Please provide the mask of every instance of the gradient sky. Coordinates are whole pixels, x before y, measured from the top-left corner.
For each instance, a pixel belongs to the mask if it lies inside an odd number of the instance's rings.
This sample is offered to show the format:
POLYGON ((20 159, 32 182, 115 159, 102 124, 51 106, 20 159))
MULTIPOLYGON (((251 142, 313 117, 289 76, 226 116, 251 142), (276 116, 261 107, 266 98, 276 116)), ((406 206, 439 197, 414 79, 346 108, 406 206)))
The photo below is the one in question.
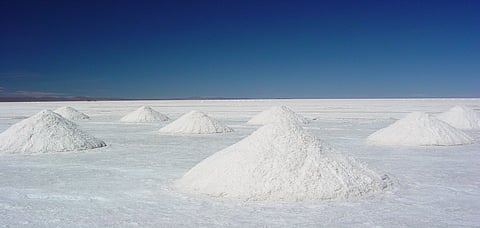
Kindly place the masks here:
POLYGON ((480 97, 480 1, 252 1, 248 0, 236 1, 144 1, 67 1, 13 1, 5 0, 0 2, 0 96, 52 95, 137 98, 158 98, 204 96, 227 97, 415 97, 480 97))

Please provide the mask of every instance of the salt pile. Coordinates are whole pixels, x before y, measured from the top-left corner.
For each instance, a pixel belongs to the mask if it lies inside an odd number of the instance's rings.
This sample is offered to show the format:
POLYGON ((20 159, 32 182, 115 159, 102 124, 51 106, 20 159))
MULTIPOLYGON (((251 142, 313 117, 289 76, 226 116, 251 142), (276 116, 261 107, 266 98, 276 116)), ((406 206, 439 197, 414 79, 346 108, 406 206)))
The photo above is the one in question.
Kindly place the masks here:
POLYGON ((354 198, 382 191, 391 184, 387 175, 381 176, 351 158, 340 155, 324 143, 308 133, 301 126, 283 123, 281 124, 271 124, 263 126, 244 139, 216 153, 202 161, 185 174, 182 178, 175 182, 175 186, 180 190, 188 193, 210 195, 208 196, 249 201, 294 201, 340 199, 354 198))
POLYGON ((53 111, 58 114, 59 114, 63 117, 70 120, 88 120, 89 118, 89 116, 71 107, 65 106, 66 107, 61 107, 53 111))
POLYGON ((468 144, 473 143, 473 139, 460 130, 459 130, 440 120, 425 113, 419 112, 414 112, 409 114, 404 118, 399 120, 387 127, 379 130, 368 137, 367 141, 372 144, 389 145, 421 146, 442 146, 468 144))
POLYGON ((186 114, 185 114, 173 122, 166 126, 160 129, 160 132, 167 133, 197 134, 201 134, 222 133, 229 132, 233 131, 233 129, 218 121, 210 117, 206 114, 202 112, 196 111, 192 111, 186 114))
POLYGON ((255 116, 250 120, 246 123, 248 124, 259 125, 263 125, 273 123, 281 123, 283 122, 299 124, 304 124, 308 123, 308 120, 304 117, 296 113, 287 107, 285 106, 274 106, 269 109, 262 112, 255 116))
POLYGON ((76 124, 49 110, 44 110, 32 116, 13 125, 5 131, 0 134, 0 153, 9 154, 17 153, 22 154, 71 151, 90 149, 106 146, 104 142, 90 135, 79 129, 76 124))
POLYGON ((131 122, 142 123, 151 122, 166 121, 170 119, 166 116, 156 111, 150 107, 148 106, 143 106, 138 109, 124 116, 120 121, 125 122, 131 122))
POLYGON ((462 129, 479 129, 480 127, 480 118, 478 114, 473 110, 467 107, 463 106, 456 106, 445 112, 443 113, 438 115, 437 118, 448 123, 449 124, 457 128, 462 129))

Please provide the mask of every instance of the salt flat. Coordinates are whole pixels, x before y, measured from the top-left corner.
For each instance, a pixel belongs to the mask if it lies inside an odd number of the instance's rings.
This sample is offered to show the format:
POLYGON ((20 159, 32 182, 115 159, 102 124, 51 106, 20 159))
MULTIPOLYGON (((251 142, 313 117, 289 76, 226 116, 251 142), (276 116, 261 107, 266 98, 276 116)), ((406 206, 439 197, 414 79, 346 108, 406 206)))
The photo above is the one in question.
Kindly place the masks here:
POLYGON ((393 227, 472 227, 480 225, 480 130, 466 131, 478 143, 462 146, 400 147, 367 145, 365 139, 373 132, 390 124, 412 111, 421 111, 436 114, 447 110, 455 105, 466 105, 480 112, 480 99, 388 99, 382 100, 259 100, 151 101, 63 102, 0 103, 0 132, 13 124, 45 108, 53 109, 64 106, 70 106, 90 116, 90 121, 77 121, 81 128, 108 143, 107 147, 86 151, 37 155, 0 155, 0 225, 8 226, 52 227, 159 226, 225 226, 234 227, 257 226, 279 227, 305 226, 368 227, 376 226, 393 227), (308 118, 313 119, 306 127, 308 131, 331 144, 343 153, 362 161, 372 169, 387 173, 395 182, 395 187, 386 193, 358 200, 291 203, 264 203, 227 201, 183 194, 173 188, 171 184, 201 160, 247 136, 258 127, 245 124, 252 116, 274 105, 285 105, 308 118), (183 114, 192 110, 202 111, 232 127, 236 131, 223 134, 201 135, 179 135, 163 134, 157 131, 172 121, 141 124, 123 123, 118 119, 143 105, 148 105, 174 120, 183 114))

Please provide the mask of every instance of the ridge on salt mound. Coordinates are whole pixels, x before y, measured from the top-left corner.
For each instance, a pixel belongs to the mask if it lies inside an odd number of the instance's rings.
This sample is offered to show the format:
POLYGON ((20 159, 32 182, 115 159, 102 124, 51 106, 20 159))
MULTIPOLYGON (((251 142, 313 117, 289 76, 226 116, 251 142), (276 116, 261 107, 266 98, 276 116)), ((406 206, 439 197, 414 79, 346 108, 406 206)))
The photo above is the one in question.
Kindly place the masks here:
POLYGON ((212 155, 199 163, 191 169, 181 178, 174 183, 175 187, 184 192, 194 194, 201 194, 221 198, 250 201, 300 201, 342 199, 355 198, 381 192, 392 184, 387 175, 379 175, 355 160, 337 153, 323 142, 308 133, 300 126, 292 124, 281 123, 279 124, 269 124, 261 127, 246 138, 212 155))
POLYGON ((379 130, 368 137, 367 142, 371 144, 410 146, 443 146, 469 144, 473 143, 473 139, 462 131, 434 117, 422 112, 413 112, 387 127, 379 130))
POLYGON ((437 114, 437 118, 453 126, 454 127, 461 129, 479 129, 480 127, 480 116, 473 110, 467 107, 463 106, 456 106, 445 112, 438 115, 437 114))
POLYGON ((87 120, 91 118, 87 115, 71 107, 65 106, 63 107, 57 108, 57 109, 53 111, 58 114, 67 119, 72 120, 87 120))
POLYGON ((232 132, 233 129, 222 123, 212 118, 206 114, 202 112, 196 111, 192 111, 185 114, 173 122, 162 128, 158 131, 165 133, 195 134, 204 134, 219 133, 232 132))
POLYGON ((274 106, 258 114, 248 121, 247 124, 258 125, 263 125, 273 123, 281 123, 283 122, 301 124, 307 124, 309 121, 304 117, 296 113, 289 108, 285 106, 274 106))
POLYGON ((94 137, 79 129, 75 123, 64 118, 58 114, 49 110, 44 110, 36 114, 15 124, 0 134, 0 154, 28 154, 54 152, 72 151, 90 149, 106 146, 105 142, 94 137))
POLYGON ((166 121, 170 119, 167 116, 160 113, 148 106, 142 106, 136 110, 126 115, 122 118, 121 117, 120 121, 125 122, 131 122, 142 123, 153 122, 166 121))

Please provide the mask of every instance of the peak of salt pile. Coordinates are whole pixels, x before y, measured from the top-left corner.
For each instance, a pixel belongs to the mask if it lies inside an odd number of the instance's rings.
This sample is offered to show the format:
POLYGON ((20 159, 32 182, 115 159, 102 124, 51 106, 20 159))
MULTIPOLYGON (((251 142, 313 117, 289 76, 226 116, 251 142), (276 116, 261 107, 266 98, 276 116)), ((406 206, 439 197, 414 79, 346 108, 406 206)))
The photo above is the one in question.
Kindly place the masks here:
POLYGON ((385 128, 381 129, 370 135, 367 139, 368 142, 374 144, 386 145, 425 146, 443 146, 469 144, 473 143, 473 139, 463 132, 444 122, 433 117, 428 114, 421 112, 413 112, 385 128))
POLYGON ((382 191, 391 184, 387 175, 380 176, 352 158, 346 157, 334 152, 328 145, 309 134, 301 126, 290 124, 283 123, 279 124, 271 124, 263 126, 244 139, 212 155, 195 166, 180 179, 175 182, 175 186, 180 190, 188 193, 208 195, 214 197, 251 201, 295 201, 341 199, 354 198, 382 191))
POLYGON ((463 106, 456 106, 445 112, 438 115, 437 118, 457 128, 462 129, 479 129, 480 127, 480 116, 473 110, 467 107, 463 106))
POLYGON ((289 108, 285 106, 274 106, 258 114, 248 121, 247 124, 258 125, 262 125, 274 123, 281 123, 285 122, 287 123, 306 124, 309 122, 306 118, 296 113, 289 108))
POLYGON ((70 120, 88 120, 89 118, 89 116, 71 107, 65 106, 63 107, 61 107, 53 111, 58 114, 59 114, 63 117, 70 120))
POLYGON ((17 153, 22 154, 71 151, 90 149, 106 146, 104 142, 94 137, 79 129, 76 124, 49 110, 44 110, 32 116, 13 125, 5 131, 0 134, 0 153, 9 154, 17 153))
POLYGON ((120 121, 125 122, 131 122, 142 123, 151 122, 166 121, 170 119, 166 116, 156 111, 150 107, 148 106, 142 106, 136 110, 124 116, 120 121))
POLYGON ((232 132, 233 129, 218 121, 212 118, 206 114, 202 112, 196 111, 192 111, 186 114, 185 114, 173 122, 164 127, 160 129, 160 132, 167 133, 195 134, 204 134, 219 133, 232 132))

